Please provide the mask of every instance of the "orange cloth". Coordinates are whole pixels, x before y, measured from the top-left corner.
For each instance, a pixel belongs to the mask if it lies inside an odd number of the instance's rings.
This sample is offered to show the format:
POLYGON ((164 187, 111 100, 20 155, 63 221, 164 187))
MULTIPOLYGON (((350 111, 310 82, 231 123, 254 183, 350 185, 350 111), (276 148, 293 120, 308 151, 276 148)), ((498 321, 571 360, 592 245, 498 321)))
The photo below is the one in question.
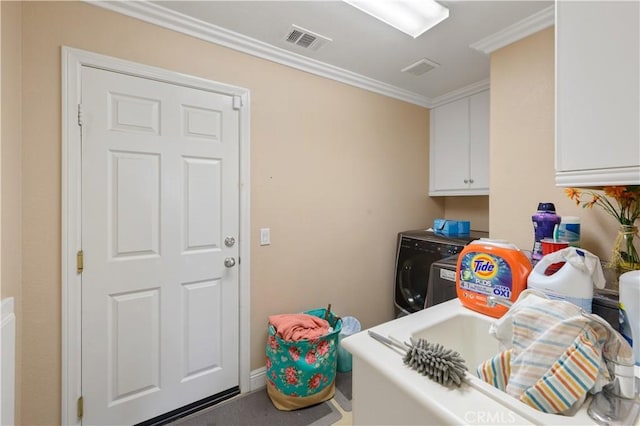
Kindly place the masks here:
POLYGON ((304 339, 316 339, 329 333, 329 325, 327 321, 315 316, 307 314, 280 314, 269 316, 269 321, 275 328, 278 336, 287 341, 296 341, 304 339))

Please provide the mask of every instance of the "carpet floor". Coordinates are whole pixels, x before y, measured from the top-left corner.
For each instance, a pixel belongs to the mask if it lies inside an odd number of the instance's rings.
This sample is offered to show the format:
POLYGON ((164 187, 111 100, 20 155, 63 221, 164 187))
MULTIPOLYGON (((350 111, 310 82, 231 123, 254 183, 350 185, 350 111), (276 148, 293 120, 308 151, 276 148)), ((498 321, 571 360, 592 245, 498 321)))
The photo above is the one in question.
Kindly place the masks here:
POLYGON ((342 420, 342 414, 333 403, 337 403, 344 412, 351 412, 351 372, 347 373, 336 373, 336 392, 333 399, 313 406, 293 411, 280 411, 274 407, 264 388, 239 396, 176 421, 170 424, 177 426, 280 426, 329 426, 342 420))
POLYGON ((334 399, 340 406, 344 411, 350 412, 352 409, 351 401, 352 399, 352 376, 351 372, 342 373, 337 371, 336 378, 336 391, 334 399))

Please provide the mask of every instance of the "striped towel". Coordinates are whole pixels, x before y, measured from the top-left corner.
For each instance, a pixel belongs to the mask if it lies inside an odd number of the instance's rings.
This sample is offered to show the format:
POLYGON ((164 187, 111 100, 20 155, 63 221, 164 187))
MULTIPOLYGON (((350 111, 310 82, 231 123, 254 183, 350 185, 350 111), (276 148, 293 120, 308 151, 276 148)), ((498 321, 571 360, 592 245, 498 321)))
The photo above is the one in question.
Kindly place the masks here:
POLYGON ((508 349, 500 353, 479 366, 477 373, 480 378, 538 410, 549 413, 563 413, 572 409, 576 403, 581 403, 589 390, 593 388, 601 373, 606 374, 606 369, 602 369, 602 346, 607 333, 603 326, 590 320, 582 315, 579 308, 568 302, 557 300, 549 300, 535 296, 531 296, 526 299, 526 303, 516 303, 505 316, 496 321, 491 331, 508 349))
POLYGON ((498 354, 479 365, 476 372, 477 376, 486 382, 498 389, 506 392, 506 388, 511 370, 510 361, 511 363, 511 349, 498 353, 498 354))
POLYGON ((590 327, 577 337, 574 342, 540 379, 520 396, 520 400, 536 409, 548 413, 562 413, 568 411, 579 401, 583 401, 587 393, 594 385, 599 372, 601 352, 593 331, 590 327))

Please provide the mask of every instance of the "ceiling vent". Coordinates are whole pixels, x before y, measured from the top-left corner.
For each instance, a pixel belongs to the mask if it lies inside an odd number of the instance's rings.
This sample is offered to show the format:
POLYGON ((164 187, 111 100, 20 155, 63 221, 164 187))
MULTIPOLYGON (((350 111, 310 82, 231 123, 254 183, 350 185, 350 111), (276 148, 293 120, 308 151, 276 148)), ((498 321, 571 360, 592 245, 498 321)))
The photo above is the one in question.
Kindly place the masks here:
POLYGON ((417 76, 423 75, 429 71, 440 66, 439 64, 430 60, 424 58, 402 69, 401 72, 405 72, 417 76))
POLYGON ((289 43, 294 44, 302 48, 316 51, 333 40, 331 39, 312 32, 296 25, 292 25, 284 39, 289 43))

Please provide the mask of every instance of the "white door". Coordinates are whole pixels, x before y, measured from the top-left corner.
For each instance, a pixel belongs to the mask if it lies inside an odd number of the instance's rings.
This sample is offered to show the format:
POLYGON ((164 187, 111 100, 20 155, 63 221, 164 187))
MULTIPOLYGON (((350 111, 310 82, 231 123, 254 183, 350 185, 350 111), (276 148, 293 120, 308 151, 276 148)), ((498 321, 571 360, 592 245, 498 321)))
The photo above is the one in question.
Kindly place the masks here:
POLYGON ((84 255, 84 270, 82 274, 82 392, 84 403, 83 424, 132 424, 146 420, 238 385, 239 377, 239 342, 238 269, 230 260, 238 260, 238 245, 226 237, 238 239, 239 217, 239 115, 232 96, 86 67, 82 68, 82 247, 84 255))

